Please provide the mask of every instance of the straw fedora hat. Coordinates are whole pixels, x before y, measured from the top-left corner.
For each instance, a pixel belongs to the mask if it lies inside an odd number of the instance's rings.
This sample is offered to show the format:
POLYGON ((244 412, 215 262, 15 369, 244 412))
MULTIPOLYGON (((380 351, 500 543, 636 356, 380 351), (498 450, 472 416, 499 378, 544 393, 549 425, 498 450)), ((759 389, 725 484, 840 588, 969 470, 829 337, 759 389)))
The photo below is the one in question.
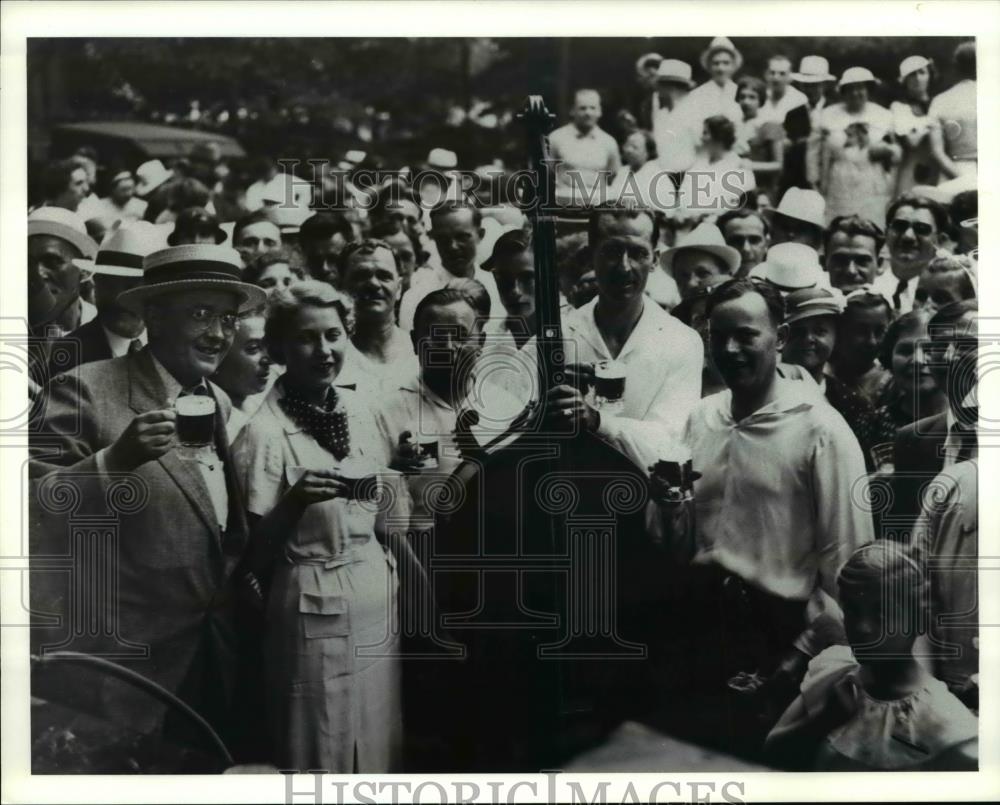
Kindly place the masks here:
POLYGON ((60 207, 42 206, 28 214, 28 236, 45 235, 59 238, 69 243, 77 249, 84 258, 93 258, 99 246, 88 234, 83 218, 75 212, 60 207))
POLYGON ((739 251, 727 245, 719 228, 712 223, 704 222, 689 232, 679 237, 675 246, 665 252, 662 256, 660 261, 663 269, 672 274, 674 261, 678 253, 687 250, 696 250, 709 253, 721 259, 727 265, 730 273, 734 273, 739 269, 741 262, 741 256, 739 251))
POLYGON ((808 223, 822 230, 825 229, 825 200, 821 194, 814 190, 794 187, 790 187, 782 197, 777 208, 767 208, 762 213, 770 225, 773 216, 779 215, 808 223))
POLYGON ((136 185, 135 192, 137 196, 144 197, 173 177, 173 171, 167 169, 160 160, 151 160, 140 165, 136 172, 136 185))
POLYGON ((143 278, 143 260, 149 254, 165 247, 162 228, 145 221, 135 221, 113 229, 103 241, 93 260, 81 259, 73 260, 77 266, 96 274, 124 277, 143 278))
POLYGON ((692 70, 691 66, 682 61, 674 59, 664 59, 660 64, 657 70, 656 78, 657 82, 668 82, 680 84, 689 88, 694 85, 692 78, 692 70))
POLYGON ((775 245, 768 250, 765 261, 754 267, 748 275, 752 278, 766 280, 783 292, 788 293, 808 288, 821 287, 827 285, 825 273, 820 265, 818 251, 804 244, 789 242, 775 245))
POLYGON ((723 36, 719 36, 712 39, 709 45, 702 53, 700 59, 701 66, 707 71, 709 71, 709 62, 712 55, 717 51, 724 50, 728 52, 733 56, 734 62, 734 72, 739 71, 743 63, 743 57, 739 51, 728 37, 723 36))
POLYGON ((791 75, 792 80, 802 83, 818 83, 836 80, 834 75, 829 72, 829 62, 825 57, 817 55, 810 55, 801 57, 799 71, 791 75))

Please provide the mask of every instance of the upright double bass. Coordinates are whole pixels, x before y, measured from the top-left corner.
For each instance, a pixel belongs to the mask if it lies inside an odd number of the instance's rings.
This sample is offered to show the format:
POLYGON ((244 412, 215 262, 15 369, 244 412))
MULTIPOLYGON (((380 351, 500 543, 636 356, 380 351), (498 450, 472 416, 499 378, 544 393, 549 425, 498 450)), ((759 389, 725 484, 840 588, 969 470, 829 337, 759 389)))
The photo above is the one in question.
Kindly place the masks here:
POLYGON ((440 728, 452 754, 445 766, 462 771, 527 771, 552 768, 596 741, 643 703, 650 662, 650 641, 655 635, 664 554, 646 537, 647 477, 629 458, 591 432, 566 430, 546 416, 546 391, 567 381, 566 365, 573 360, 573 346, 563 339, 555 252, 554 179, 546 139, 552 120, 540 96, 530 96, 521 117, 527 131, 532 180, 525 183, 521 200, 533 226, 538 354, 538 402, 535 415, 463 462, 453 474, 449 506, 438 508, 434 530, 432 582, 444 630, 464 647, 464 658, 442 666, 440 728))

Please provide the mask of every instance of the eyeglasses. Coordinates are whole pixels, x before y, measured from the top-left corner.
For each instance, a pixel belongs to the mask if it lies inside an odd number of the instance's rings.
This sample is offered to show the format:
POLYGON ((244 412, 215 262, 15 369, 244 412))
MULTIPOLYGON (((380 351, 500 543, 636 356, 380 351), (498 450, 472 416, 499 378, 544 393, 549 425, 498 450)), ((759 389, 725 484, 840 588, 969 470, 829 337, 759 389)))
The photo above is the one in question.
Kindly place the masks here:
POLYGON ((223 331, 234 332, 239 318, 238 313, 232 312, 217 313, 210 308, 199 306, 185 309, 189 320, 199 332, 205 332, 217 322, 223 331))
POLYGON ((903 219, 894 219, 889 225, 889 229, 895 234, 900 236, 904 234, 911 228, 918 237, 926 237, 931 236, 934 232, 934 226, 928 223, 919 221, 911 221, 903 219))

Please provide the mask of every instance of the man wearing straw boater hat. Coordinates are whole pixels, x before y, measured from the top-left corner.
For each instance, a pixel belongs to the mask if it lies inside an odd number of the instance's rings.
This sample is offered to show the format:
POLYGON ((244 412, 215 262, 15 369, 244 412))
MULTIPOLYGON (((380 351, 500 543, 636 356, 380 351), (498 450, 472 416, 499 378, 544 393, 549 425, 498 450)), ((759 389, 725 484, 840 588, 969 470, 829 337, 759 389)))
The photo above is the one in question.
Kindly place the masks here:
POLYGON ((77 213, 59 207, 43 206, 28 214, 28 263, 29 325, 36 332, 47 335, 63 335, 95 317, 96 309, 80 297, 80 269, 75 260, 82 258, 93 258, 98 246, 88 234, 83 220, 77 213))
POLYGON ((97 312, 95 307, 80 297, 81 271, 77 261, 82 258, 93 258, 98 246, 88 234, 83 219, 76 213, 60 207, 43 206, 28 214, 27 250, 28 332, 32 338, 28 346, 29 370, 29 395, 34 399, 47 378, 46 371, 52 356, 68 355, 68 351, 52 349, 54 342, 95 317, 97 312))
MULTIPOLYGON (((76 515, 107 515, 108 501, 129 502, 109 490, 117 483, 130 487, 138 504, 118 506, 116 556, 109 557, 116 569, 115 622, 72 638, 66 648, 113 658, 184 700, 216 727, 227 725, 236 671, 234 629, 236 570, 248 538, 243 506, 227 446, 225 423, 232 404, 224 392, 208 380, 231 346, 238 315, 265 302, 264 291, 240 281, 241 260, 234 249, 199 243, 166 248, 145 256, 140 284, 118 295, 117 304, 144 319, 148 335, 147 347, 112 359, 86 364, 46 385, 44 413, 31 445, 32 500, 45 500, 44 488, 68 484, 80 489, 76 515), (177 427, 181 400, 194 395, 184 406, 203 409, 213 418, 211 439, 193 453, 178 450, 177 427)), ((92 691, 92 705, 112 721, 145 732, 158 731, 164 724, 164 710, 128 686, 109 678, 92 691)), ((53 514, 40 505, 34 511, 39 539, 65 543, 66 513, 53 514)), ((45 644, 61 643, 67 637, 57 628, 35 630, 45 644)), ((97 593, 86 586, 77 592, 85 598, 97 593)), ((101 550, 95 541, 88 549, 101 550)))
POLYGON ((114 230, 105 240, 98 252, 95 260, 78 259, 74 261, 81 270, 90 270, 93 275, 97 316, 60 340, 59 345, 69 347, 65 351, 54 348, 52 353, 59 356, 59 362, 50 364, 49 377, 67 371, 77 365, 118 357, 141 349, 146 343, 145 327, 141 316, 121 306, 118 301, 119 295, 139 284, 143 277, 142 263, 145 256, 163 245, 161 232, 152 223, 136 221, 114 230))

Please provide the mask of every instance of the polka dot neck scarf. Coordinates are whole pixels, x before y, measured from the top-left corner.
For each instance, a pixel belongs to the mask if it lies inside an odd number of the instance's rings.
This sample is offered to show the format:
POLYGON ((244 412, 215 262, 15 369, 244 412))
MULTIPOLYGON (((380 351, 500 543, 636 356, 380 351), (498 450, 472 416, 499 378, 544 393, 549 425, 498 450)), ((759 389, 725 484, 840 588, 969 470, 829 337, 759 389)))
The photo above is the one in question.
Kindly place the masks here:
POLYGON ((346 412, 339 404, 338 396, 334 388, 330 386, 323 405, 319 406, 303 398, 282 382, 283 395, 279 400, 280 407, 293 422, 339 460, 343 459, 350 453, 350 439, 346 412))

